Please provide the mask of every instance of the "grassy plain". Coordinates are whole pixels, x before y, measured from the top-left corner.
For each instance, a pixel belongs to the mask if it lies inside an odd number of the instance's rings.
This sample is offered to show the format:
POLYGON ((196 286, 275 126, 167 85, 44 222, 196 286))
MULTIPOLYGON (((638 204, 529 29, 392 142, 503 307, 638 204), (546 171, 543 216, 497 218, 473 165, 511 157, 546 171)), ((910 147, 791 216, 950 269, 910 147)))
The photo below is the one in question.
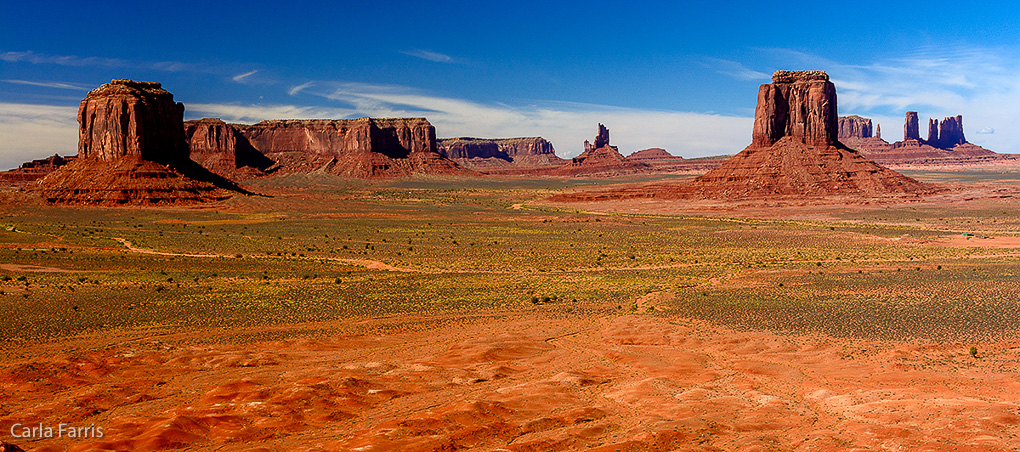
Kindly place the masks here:
POLYGON ((655 292, 656 305, 643 314, 692 316, 753 328, 787 329, 850 336, 976 338, 1012 333, 1019 325, 1020 280, 1016 248, 946 247, 938 241, 970 231, 973 243, 1020 234, 1020 213, 1013 198, 977 200, 951 207, 921 203, 820 209, 821 214, 798 213, 792 219, 598 212, 542 204, 539 200, 557 191, 598 181, 437 179, 372 183, 293 177, 252 183, 274 197, 233 199, 220 205, 196 208, 84 208, 7 204, 0 219, 0 274, 0 337, 6 341, 30 341, 109 329, 223 327, 321 321, 399 313, 480 312, 539 309, 579 316, 634 312, 638 298, 655 292))

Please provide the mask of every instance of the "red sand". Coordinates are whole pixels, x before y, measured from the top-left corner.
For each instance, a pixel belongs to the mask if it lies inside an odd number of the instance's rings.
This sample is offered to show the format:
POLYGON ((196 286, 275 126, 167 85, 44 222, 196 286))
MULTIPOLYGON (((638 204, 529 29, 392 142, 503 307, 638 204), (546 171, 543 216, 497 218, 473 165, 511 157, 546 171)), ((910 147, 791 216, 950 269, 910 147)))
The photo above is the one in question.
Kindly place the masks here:
POLYGON ((351 332, 333 337, 235 345, 225 343, 238 331, 209 330, 183 335, 134 334, 136 339, 93 337, 21 350, 10 350, 0 365, 1 427, 6 434, 13 422, 103 426, 103 439, 12 441, 29 450, 147 450, 165 448, 200 450, 618 450, 785 450, 789 449, 1012 450, 1020 440, 1020 385, 1015 370, 1020 357, 1020 341, 981 344, 979 360, 967 355, 968 344, 881 342, 728 330, 695 320, 635 315, 594 318, 537 314, 484 317, 385 318, 334 325, 351 332), (187 345, 202 337, 207 345, 187 345))

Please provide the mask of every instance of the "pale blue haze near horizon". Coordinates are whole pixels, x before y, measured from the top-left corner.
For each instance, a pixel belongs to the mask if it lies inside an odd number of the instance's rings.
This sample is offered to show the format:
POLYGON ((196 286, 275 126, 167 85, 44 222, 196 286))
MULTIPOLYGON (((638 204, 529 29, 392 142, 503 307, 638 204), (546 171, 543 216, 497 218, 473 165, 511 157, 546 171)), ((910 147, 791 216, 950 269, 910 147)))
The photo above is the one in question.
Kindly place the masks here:
POLYGON ((962 114, 968 140, 999 152, 1020 153, 1020 45, 1017 41, 1020 6, 1013 2, 742 2, 439 2, 20 2, 0 0, 0 170, 55 153, 75 154, 77 141, 76 108, 87 91, 116 77, 158 81, 186 106, 186 118, 219 117, 232 122, 252 123, 263 119, 425 116, 436 126, 439 137, 466 136, 486 137, 541 136, 551 139, 560 157, 576 156, 599 122, 606 124, 623 154, 656 146, 685 158, 736 153, 749 143, 758 86, 777 69, 817 69, 827 71, 838 89, 840 115, 855 114, 875 119, 889 142, 901 139, 903 112, 916 109, 923 120, 962 114))

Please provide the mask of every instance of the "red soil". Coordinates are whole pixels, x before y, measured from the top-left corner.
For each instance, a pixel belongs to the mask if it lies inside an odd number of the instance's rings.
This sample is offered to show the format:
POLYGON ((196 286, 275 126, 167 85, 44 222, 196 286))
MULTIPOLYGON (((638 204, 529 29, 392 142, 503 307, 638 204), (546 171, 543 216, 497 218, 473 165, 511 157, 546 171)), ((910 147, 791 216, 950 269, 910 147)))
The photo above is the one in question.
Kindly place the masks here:
POLYGON ((105 437, 78 440, 48 439, 18 445, 42 451, 187 449, 246 450, 619 450, 794 449, 1009 450, 1016 444, 1020 387, 1012 364, 1020 358, 1020 340, 986 344, 979 359, 969 357, 966 344, 848 340, 817 336, 735 331, 688 319, 632 315, 595 318, 536 313, 477 318, 461 316, 379 319, 318 327, 348 331, 333 337, 231 345, 228 336, 244 332, 201 331, 190 336, 137 334, 137 338, 86 338, 29 349, 8 349, 0 365, 3 408, 0 429, 7 433, 12 423, 102 425, 105 437), (201 336, 205 345, 187 345, 201 336))

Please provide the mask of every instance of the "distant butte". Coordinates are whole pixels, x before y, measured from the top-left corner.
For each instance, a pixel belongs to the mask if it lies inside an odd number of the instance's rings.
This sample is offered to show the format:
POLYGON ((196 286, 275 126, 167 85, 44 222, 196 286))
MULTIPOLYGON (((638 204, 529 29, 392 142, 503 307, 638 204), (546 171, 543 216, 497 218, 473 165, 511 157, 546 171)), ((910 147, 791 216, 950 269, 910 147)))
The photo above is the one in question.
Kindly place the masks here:
POLYGON ((850 196, 860 198, 916 195, 933 192, 934 188, 876 164, 838 142, 839 126, 837 118, 836 92, 826 73, 821 71, 777 71, 773 76, 773 83, 762 85, 759 90, 751 145, 713 170, 689 182, 659 184, 622 190, 566 194, 551 198, 555 201, 576 201, 649 197, 672 199, 720 199, 733 201, 782 197, 850 196))
POLYGON ((484 172, 488 169, 511 167, 546 167, 563 165, 567 161, 556 156, 552 143, 541 137, 500 138, 496 139, 490 138, 456 137, 452 138, 439 139, 437 143, 440 154, 466 167, 477 169, 484 172))
POLYGON ((882 139, 880 135, 873 137, 853 132, 852 122, 865 121, 870 125, 870 119, 853 116, 840 118, 841 141, 851 148, 857 150, 864 156, 880 164, 893 167, 929 167, 944 168, 1001 162, 1016 160, 1019 156, 1010 154, 1000 154, 968 142, 964 136, 962 115, 947 117, 940 121, 929 118, 928 122, 927 139, 921 139, 918 114, 914 111, 908 111, 905 115, 904 127, 905 139, 894 143, 890 143, 882 139))
POLYGON ((648 165, 628 159, 621 154, 617 147, 609 144, 609 130, 602 124, 598 124, 598 128, 594 143, 585 140, 583 152, 566 164, 550 172, 553 175, 569 176, 599 174, 604 175, 615 175, 646 171, 650 169, 648 165))

